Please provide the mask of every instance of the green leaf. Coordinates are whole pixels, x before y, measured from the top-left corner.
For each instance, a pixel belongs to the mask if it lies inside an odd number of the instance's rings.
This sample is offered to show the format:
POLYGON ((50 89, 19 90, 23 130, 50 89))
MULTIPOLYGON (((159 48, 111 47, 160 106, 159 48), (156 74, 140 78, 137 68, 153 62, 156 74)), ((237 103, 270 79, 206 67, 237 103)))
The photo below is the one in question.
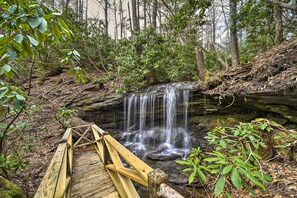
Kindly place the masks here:
POLYGON ((216 183, 214 191, 215 191, 215 195, 216 197, 218 196, 223 192, 225 184, 225 178, 223 175, 216 183))
POLYGON ((9 72, 5 72, 5 75, 9 78, 13 78, 14 76, 14 72, 10 71, 9 72))
POLYGON ((220 144, 223 148, 227 148, 225 147, 227 146, 225 141, 224 140, 220 140, 220 144))
POLYGON ((236 168, 233 168, 231 174, 231 180, 234 186, 238 189, 242 188, 241 187, 241 182, 242 180, 236 168))
POLYGON ((228 192, 225 193, 225 194, 227 198, 232 198, 231 194, 228 192))
POLYGON ((248 172, 241 169, 250 180, 257 185, 263 189, 266 189, 266 187, 258 180, 251 174, 248 172))
POLYGON ((242 183, 245 188, 254 196, 256 197, 257 195, 253 189, 243 180, 242 179, 242 183))
POLYGON ((29 39, 30 43, 34 46, 38 46, 39 42, 35 39, 32 37, 28 35, 27 36, 29 39))
POLYGON ((45 35, 46 34, 44 34, 39 31, 37 31, 38 40, 42 43, 44 42, 46 38, 45 35))
POLYGON ((10 65, 6 64, 3 66, 2 66, 1 70, 3 70, 5 72, 10 72, 12 69, 10 65))
POLYGON ((25 101, 25 97, 21 95, 17 94, 16 97, 18 100, 25 101))
POLYGON ((186 165, 190 165, 193 164, 189 161, 183 160, 176 160, 175 162, 179 164, 186 165))
POLYGON ((39 26, 41 22, 41 18, 37 17, 35 18, 31 18, 29 21, 30 26, 33 28, 35 28, 39 26))
POLYGON ((197 167, 197 172, 202 181, 206 183, 207 181, 207 179, 204 173, 198 168, 197 167))
POLYGON ((38 29, 41 33, 45 33, 47 30, 47 21, 43 18, 41 18, 41 22, 39 26, 38 25, 38 29))
POLYGON ((189 181, 189 185, 190 184, 194 181, 196 174, 195 170, 194 172, 191 173, 188 180, 189 181))
POLYGON ((28 40, 24 40, 24 42, 22 42, 22 45, 25 52, 31 57, 33 57, 33 51, 30 45, 28 40))
POLYGON ((21 34, 17 34, 14 39, 15 39, 16 42, 20 44, 22 43, 23 39, 23 35, 21 34))
POLYGON ((227 174, 228 173, 232 170, 233 166, 234 165, 228 165, 226 166, 225 166, 223 170, 223 174, 227 174))
POLYGON ((8 8, 8 12, 12 13, 17 9, 17 5, 13 5, 8 8))
POLYGON ((209 162, 211 163, 212 162, 221 160, 221 158, 207 158, 203 160, 209 162))
POLYGON ((1 46, 7 43, 8 42, 10 42, 15 36, 15 34, 14 34, 10 36, 5 36, 1 38, 0 39, 0 46, 1 46))

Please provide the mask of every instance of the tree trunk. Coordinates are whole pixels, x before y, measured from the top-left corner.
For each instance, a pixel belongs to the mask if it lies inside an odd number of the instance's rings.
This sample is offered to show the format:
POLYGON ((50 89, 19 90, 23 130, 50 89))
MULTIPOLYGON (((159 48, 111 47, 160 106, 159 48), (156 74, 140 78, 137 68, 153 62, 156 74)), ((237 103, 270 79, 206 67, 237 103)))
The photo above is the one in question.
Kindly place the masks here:
POLYGON ((197 49, 196 57, 197 65, 199 73, 199 78, 203 81, 205 81, 206 77, 206 70, 204 58, 203 52, 201 48, 199 49, 197 49))
POLYGON ((129 20, 130 31, 132 35, 133 29, 132 25, 131 14, 130 4, 128 1, 128 13, 129 17, 128 22, 129 20))
POLYGON ((105 0, 104 3, 105 3, 104 6, 105 22, 105 29, 107 36, 108 34, 108 25, 109 27, 108 18, 108 0, 105 0))
POLYGON ((152 27, 156 32, 157 26, 157 0, 153 0, 153 4, 152 17, 152 27))
POLYGON ((282 12, 282 8, 280 6, 276 5, 274 5, 274 10, 273 15, 274 13, 275 29, 275 36, 274 41, 275 45, 279 45, 283 40, 283 29, 282 12))
POLYGON ((146 13, 147 11, 147 6, 146 8, 147 4, 146 0, 143 0, 143 10, 144 24, 144 28, 147 28, 147 17, 146 19, 147 15, 146 13))
POLYGON ((140 32, 140 4, 139 0, 137 0, 137 25, 139 29, 140 32))
POLYGON ((85 29, 87 36, 88 34, 88 0, 86 0, 86 4, 85 15, 85 27, 86 31, 85 29))
POLYGON ((239 58, 238 45, 237 30, 237 26, 236 22, 237 22, 236 18, 237 12, 237 0, 230 0, 230 33, 231 51, 232 67, 237 67, 240 65, 239 58))
POLYGON ((114 35, 115 33, 114 37, 117 42, 118 38, 118 29, 117 14, 117 9, 116 0, 114 0, 113 5, 114 3, 114 12, 115 26, 115 30, 114 35))
POLYGON ((162 25, 161 27, 162 21, 162 14, 160 9, 158 16, 159 15, 158 19, 159 17, 159 33, 162 34, 162 25))
POLYGON ((124 24, 123 9, 122 0, 119 0, 119 6, 120 20, 120 38, 123 39, 123 32, 124 24))
POLYGON ((137 5, 136 0, 132 0, 131 2, 132 6, 132 13, 133 29, 133 34, 137 32, 139 32, 138 20, 137 19, 137 5))

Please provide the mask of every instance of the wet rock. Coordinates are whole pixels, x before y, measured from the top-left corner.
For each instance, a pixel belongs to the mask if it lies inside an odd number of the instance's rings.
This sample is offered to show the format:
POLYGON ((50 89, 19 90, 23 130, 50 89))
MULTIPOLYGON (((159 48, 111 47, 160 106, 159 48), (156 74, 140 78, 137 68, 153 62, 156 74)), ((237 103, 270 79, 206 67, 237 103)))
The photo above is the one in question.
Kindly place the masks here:
POLYGON ((182 157, 182 154, 176 153, 164 154, 157 152, 153 152, 148 154, 147 153, 146 158, 153 160, 163 161, 174 160, 179 158, 182 157))

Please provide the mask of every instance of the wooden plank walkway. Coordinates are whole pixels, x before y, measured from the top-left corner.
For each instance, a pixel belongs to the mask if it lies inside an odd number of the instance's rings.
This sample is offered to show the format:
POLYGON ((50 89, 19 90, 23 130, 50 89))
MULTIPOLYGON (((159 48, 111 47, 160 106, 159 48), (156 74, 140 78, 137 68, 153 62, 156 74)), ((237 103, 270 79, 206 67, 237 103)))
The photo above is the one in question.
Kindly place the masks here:
POLYGON ((131 180, 149 188, 148 189, 150 196, 154 198, 159 197, 170 198, 168 197, 182 198, 181 195, 165 184, 168 178, 166 174, 158 168, 154 170, 134 155, 127 149, 113 138, 106 132, 94 124, 75 127, 67 129, 61 140, 59 141, 57 149, 41 183, 34 197, 35 198, 97 198, 101 197, 108 198, 140 198, 131 180), (126 167, 123 162, 130 164, 126 167))
POLYGON ((105 197, 103 198, 119 197, 118 193, 115 188, 112 181, 103 166, 103 164, 100 159, 93 146, 89 146, 75 151, 75 157, 73 163, 73 171, 71 187, 71 197, 76 198, 84 198, 82 197, 94 198, 105 197))

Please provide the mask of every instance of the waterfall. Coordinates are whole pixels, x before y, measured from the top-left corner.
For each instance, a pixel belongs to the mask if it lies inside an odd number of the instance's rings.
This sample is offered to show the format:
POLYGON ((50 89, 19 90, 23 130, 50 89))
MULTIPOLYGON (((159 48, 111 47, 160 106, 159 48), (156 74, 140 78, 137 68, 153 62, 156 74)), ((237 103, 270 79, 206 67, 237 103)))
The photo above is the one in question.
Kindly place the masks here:
POLYGON ((124 101, 124 131, 121 142, 129 149, 137 155, 141 157, 154 155, 163 156, 168 156, 183 157, 189 153, 190 146, 190 138, 187 125, 188 121, 188 114, 189 90, 185 90, 179 89, 173 86, 165 86, 165 88, 161 91, 150 90, 143 93, 134 93, 129 95, 124 101))

